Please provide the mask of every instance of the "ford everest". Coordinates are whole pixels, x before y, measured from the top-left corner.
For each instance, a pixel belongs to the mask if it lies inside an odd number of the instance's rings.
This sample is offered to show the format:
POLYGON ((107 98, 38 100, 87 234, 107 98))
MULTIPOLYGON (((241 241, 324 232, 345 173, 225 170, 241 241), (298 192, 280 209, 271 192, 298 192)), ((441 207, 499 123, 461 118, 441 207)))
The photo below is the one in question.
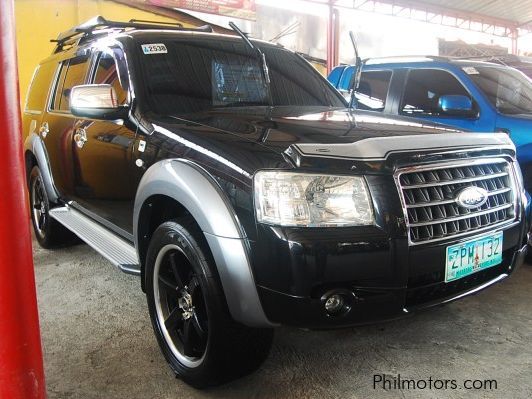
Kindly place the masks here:
POLYGON ((72 232, 122 270, 139 276, 157 341, 173 372, 194 387, 214 386, 254 371, 268 355, 274 327, 282 325, 316 329, 328 329, 392 319, 468 296, 507 278, 522 261, 526 253, 525 198, 514 146, 507 134, 461 133, 403 117, 388 117, 370 112, 349 110, 343 97, 302 57, 277 45, 250 39, 235 27, 235 36, 212 33, 209 28, 190 29, 144 22, 111 22, 99 17, 58 36, 53 54, 38 64, 24 108, 25 155, 33 226, 38 243, 46 249, 67 243, 72 232))

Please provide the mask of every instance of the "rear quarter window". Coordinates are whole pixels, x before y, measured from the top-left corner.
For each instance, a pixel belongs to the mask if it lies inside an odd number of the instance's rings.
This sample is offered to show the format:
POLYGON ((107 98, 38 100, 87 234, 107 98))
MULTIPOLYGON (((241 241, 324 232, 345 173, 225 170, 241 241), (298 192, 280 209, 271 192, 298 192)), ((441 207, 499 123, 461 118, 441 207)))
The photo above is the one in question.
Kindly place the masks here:
POLYGON ((37 67, 34 72, 32 80, 28 89, 25 106, 25 113, 31 113, 42 112, 45 106, 46 99, 49 92, 50 86, 53 80, 53 75, 55 67, 55 64, 51 63, 47 63, 37 67))

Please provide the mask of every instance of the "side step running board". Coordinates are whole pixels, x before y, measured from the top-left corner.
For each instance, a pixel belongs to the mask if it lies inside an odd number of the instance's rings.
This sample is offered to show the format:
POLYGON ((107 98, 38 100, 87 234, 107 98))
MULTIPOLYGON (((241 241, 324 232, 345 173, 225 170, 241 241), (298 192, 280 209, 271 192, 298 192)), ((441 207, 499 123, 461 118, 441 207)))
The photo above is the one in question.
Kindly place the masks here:
POLYGON ((140 275, 140 268, 134 246, 127 242, 93 220, 71 207, 60 207, 50 210, 49 215, 65 226, 112 263, 126 273, 140 275))

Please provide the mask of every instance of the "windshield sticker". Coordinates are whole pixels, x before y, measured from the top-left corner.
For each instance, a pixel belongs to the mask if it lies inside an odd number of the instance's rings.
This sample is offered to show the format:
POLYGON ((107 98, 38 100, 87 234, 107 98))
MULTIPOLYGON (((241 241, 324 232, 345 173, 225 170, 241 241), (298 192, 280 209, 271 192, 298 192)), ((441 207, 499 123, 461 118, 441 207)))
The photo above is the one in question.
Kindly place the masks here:
POLYGON ((152 44, 145 44, 141 45, 144 54, 164 54, 168 53, 167 49, 165 45, 161 43, 154 43, 152 44))
POLYGON ((462 68, 464 72, 470 75, 475 74, 479 74, 479 71, 474 67, 464 67, 462 68))
POLYGON ((268 101, 267 96, 267 92, 260 66, 255 63, 240 63, 233 61, 220 62, 212 60, 212 103, 216 106, 233 106, 266 105, 268 101))

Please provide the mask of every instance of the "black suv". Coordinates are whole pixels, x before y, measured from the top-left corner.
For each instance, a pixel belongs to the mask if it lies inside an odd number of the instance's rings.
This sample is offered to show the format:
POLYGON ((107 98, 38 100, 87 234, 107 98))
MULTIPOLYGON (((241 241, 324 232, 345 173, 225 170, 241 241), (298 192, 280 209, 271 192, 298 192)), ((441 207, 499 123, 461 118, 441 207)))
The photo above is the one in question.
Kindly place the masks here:
POLYGON ((236 29, 237 36, 214 34, 204 27, 195 30, 137 22, 110 22, 100 17, 58 36, 56 50, 36 68, 24 111, 25 151, 33 226, 39 243, 46 249, 67 243, 72 231, 125 272, 140 275, 155 333, 163 354, 177 375, 196 388, 218 384, 251 372, 267 357, 275 326, 286 325, 317 329, 341 327, 395 318, 472 294, 506 278, 523 260, 526 246, 524 193, 513 145, 506 134, 459 133, 442 127, 424 125, 408 118, 390 118, 369 112, 348 110, 342 96, 300 56, 277 45, 249 39, 236 29))

